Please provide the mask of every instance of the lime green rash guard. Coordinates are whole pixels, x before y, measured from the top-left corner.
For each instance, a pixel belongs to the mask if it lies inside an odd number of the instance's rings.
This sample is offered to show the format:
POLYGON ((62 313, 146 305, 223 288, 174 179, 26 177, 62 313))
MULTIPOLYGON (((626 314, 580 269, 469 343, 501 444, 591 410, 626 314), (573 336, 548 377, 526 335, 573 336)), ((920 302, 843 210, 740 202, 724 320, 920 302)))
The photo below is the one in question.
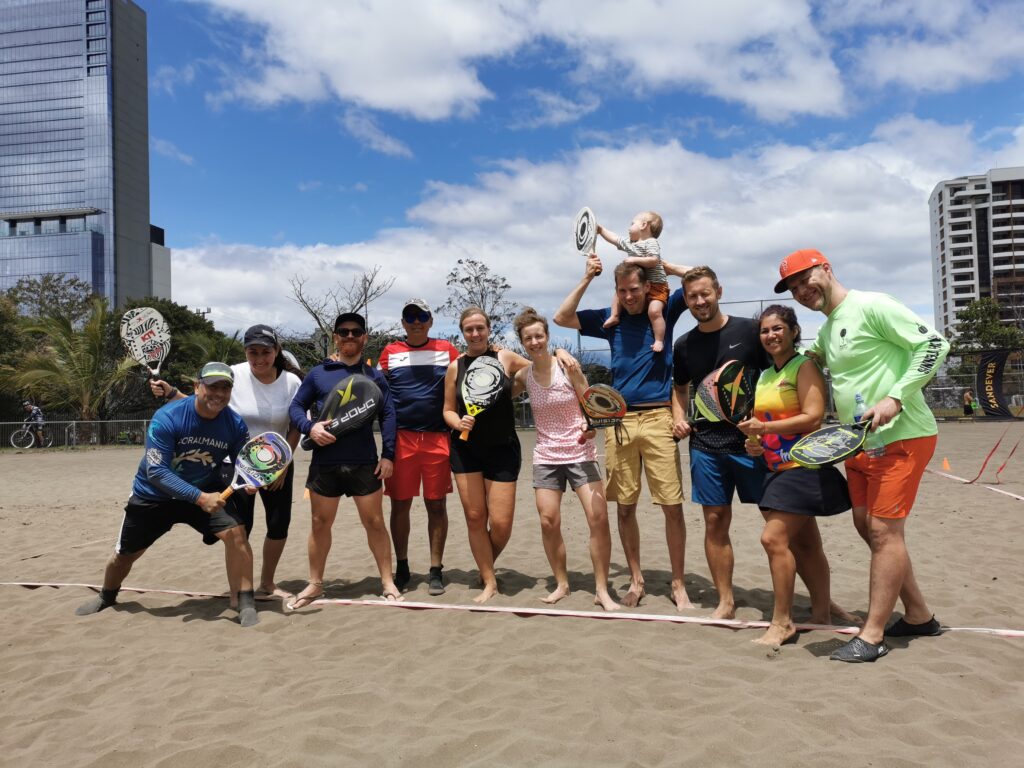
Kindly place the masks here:
POLYGON ((818 354, 831 373, 835 405, 841 423, 852 423, 855 394, 861 393, 869 408, 888 395, 902 402, 902 412, 878 431, 882 444, 938 434, 936 422, 924 399, 922 388, 936 373, 949 351, 949 342, 905 306, 891 296, 881 293, 850 290, 845 298, 826 319, 809 351, 818 354))

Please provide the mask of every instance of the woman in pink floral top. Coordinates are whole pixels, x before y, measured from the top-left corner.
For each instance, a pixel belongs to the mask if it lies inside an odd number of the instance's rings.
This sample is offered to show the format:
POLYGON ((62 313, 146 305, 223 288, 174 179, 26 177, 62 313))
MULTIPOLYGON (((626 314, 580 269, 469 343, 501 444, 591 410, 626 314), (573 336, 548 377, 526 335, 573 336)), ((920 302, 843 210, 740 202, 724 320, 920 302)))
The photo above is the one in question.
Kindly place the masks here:
POLYGON ((561 502, 567 484, 575 491, 585 512, 590 529, 590 550, 596 581, 595 603, 607 610, 615 610, 619 607, 607 590, 611 543, 604 486, 593 440, 593 431, 588 432, 577 398, 588 386, 582 372, 563 373, 550 353, 548 323, 531 308, 527 308, 515 319, 514 327, 532 363, 515 374, 513 395, 528 391, 536 429, 536 443, 533 462, 533 479, 545 550, 554 575, 557 587, 542 601, 553 605, 570 593, 565 548, 560 528, 561 502))

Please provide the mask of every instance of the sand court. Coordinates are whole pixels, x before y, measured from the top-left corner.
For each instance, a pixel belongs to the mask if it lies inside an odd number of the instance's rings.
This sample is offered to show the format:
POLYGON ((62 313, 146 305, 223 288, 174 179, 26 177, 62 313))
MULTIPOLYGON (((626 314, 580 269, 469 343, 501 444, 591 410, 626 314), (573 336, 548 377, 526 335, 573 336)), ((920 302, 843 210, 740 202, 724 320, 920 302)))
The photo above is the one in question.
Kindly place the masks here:
MULTIPOLYGON (((165 591, 121 593, 119 607, 79 619, 73 609, 92 594, 84 588, 1 587, 7 609, 0 672, 1 765, 107 766, 510 765, 822 765, 972 765, 987 761, 1015 764, 1024 746, 1024 639, 958 630, 937 638, 893 639, 889 656, 873 665, 842 665, 826 658, 846 637, 824 629, 802 632, 795 644, 774 650, 751 643, 762 631, 683 623, 526 615, 553 586, 526 470, 518 485, 515 528, 497 569, 503 593, 488 604, 511 613, 397 608, 344 603, 376 599, 379 583, 354 506, 342 500, 326 575, 326 602, 290 615, 275 601, 260 601, 260 626, 243 632, 219 592, 225 589, 222 546, 205 547, 195 532, 179 525, 139 560, 125 585, 165 591)), ((1024 430, 1013 424, 978 484, 968 485, 938 474, 926 474, 907 532, 917 577, 939 619, 947 626, 1023 630, 1024 520, 1024 497, 1024 458, 1018 450, 994 484, 995 472, 1024 430)), ((139 457, 138 447, 66 452, 0 453, 2 536, 1 582, 100 583, 139 457)), ((446 594, 428 597, 425 511, 414 502, 410 560, 414 575, 406 601, 466 607, 478 591, 461 508, 455 494, 449 498, 450 531, 445 558, 446 594)), ((759 538, 762 519, 755 506, 736 505, 733 524, 739 621, 761 622, 772 613, 771 581, 759 538)), ((856 614, 866 610, 868 553, 846 514, 820 521, 836 601, 856 614)), ((945 423, 930 469, 970 480, 1007 426, 1001 424, 945 423)), ((661 513, 643 494, 640 507, 641 549, 648 594, 635 614, 674 617, 661 513)), ((565 495, 562 521, 573 593, 554 608, 587 613, 595 611, 586 522, 574 495, 565 495)), ((686 586, 698 609, 684 616, 705 621, 716 602, 703 553, 701 509, 687 501, 686 586)), ((298 482, 291 533, 278 573, 279 583, 296 591, 305 583, 309 510, 298 482)), ((620 597, 629 581, 612 514, 612 586, 620 597)), ((808 616, 806 592, 798 581, 795 618, 808 616)), ((256 565, 265 529, 257 503, 256 565)), ((299 478, 304 478, 309 454, 299 452, 299 478)), ((524 432, 524 457, 531 456, 533 434, 524 432)))

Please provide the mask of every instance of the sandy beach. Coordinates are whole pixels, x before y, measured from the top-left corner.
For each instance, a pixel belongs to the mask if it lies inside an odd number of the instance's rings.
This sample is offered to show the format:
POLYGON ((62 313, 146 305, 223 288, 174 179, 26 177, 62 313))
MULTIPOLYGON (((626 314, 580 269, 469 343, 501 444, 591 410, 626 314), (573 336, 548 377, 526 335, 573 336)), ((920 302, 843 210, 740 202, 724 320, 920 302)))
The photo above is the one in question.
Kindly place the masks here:
MULTIPOLYGON (((803 631, 795 644, 773 649, 750 643, 762 631, 687 624, 325 604, 289 615, 277 601, 260 602, 260 625, 243 631, 224 598, 123 591, 117 608, 79 619, 73 609, 93 594, 83 587, 39 588, 4 586, 5 634, 0 662, 0 766, 102 767, 411 765, 420 766, 557 766, 766 765, 928 766, 1013 765, 1024 750, 1024 639, 953 630, 938 638, 894 639, 891 654, 874 665, 845 665, 826 660, 845 636, 825 630, 803 631)), ((117 531, 141 449, 131 448, 1 454, 2 582, 98 583, 117 531)), ((947 626, 1024 629, 1024 501, 987 489, 1024 425, 1014 424, 978 484, 966 485, 936 474, 926 475, 907 533, 917 577, 937 617, 947 626)), ((210 593, 225 590, 222 546, 206 547, 192 530, 179 525, 138 562, 125 586, 210 593)), ((493 606, 535 609, 552 585, 526 470, 519 481, 515 530, 497 568, 503 591, 493 606)), ((423 576, 429 564, 422 502, 414 503, 410 563, 415 574, 406 600, 455 606, 471 604, 476 576, 460 504, 453 494, 446 557, 447 593, 429 598, 423 576)), ((733 526, 739 620, 767 620, 773 603, 767 561, 759 542, 762 519, 755 506, 736 505, 733 526)), ((380 586, 353 505, 343 499, 327 570, 327 598, 374 600, 380 586)), ((861 615, 867 607, 868 552, 846 514, 821 521, 835 601, 861 615)), ((972 479, 1006 424, 943 423, 933 469, 972 479)), ((672 616, 662 516, 644 492, 639 513, 648 596, 636 612, 672 616)), ((575 497, 565 496, 563 519, 573 593, 556 608, 595 611, 585 521, 575 497)), ((697 617, 707 617, 716 602, 703 552, 701 509, 687 501, 686 583, 697 617)), ((278 574, 280 585, 297 591, 305 582, 309 510, 298 481, 291 533, 278 574)), ((1024 451, 1017 451, 993 488, 1024 496, 1024 451)), ((613 519, 612 585, 621 596, 628 578, 613 519)), ((806 590, 797 582, 797 619, 807 618, 806 590)), ((256 566, 265 528, 257 504, 256 566)), ((532 454, 533 434, 523 432, 524 458, 532 454)), ((304 479, 308 460, 302 453, 297 476, 304 479)))

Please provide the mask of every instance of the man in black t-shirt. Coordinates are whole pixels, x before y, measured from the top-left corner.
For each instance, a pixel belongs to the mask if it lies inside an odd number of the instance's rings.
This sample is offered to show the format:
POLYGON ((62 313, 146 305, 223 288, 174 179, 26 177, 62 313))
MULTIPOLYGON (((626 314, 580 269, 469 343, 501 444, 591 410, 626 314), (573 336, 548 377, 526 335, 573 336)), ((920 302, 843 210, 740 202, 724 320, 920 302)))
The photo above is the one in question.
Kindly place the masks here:
POLYGON ((734 618, 735 606, 732 587, 733 553, 729 532, 734 491, 738 491, 742 503, 758 503, 766 469, 762 459, 747 456, 744 447, 745 436, 734 426, 726 422, 691 425, 688 416, 691 393, 707 375, 728 361, 737 360, 745 364, 754 376, 770 364, 761 343, 755 320, 724 315, 718 306, 723 291, 711 267, 701 266, 689 270, 683 278, 685 300, 698 325, 675 342, 673 350, 673 435, 680 439, 689 437, 689 453, 693 501, 702 505, 705 522, 705 549, 711 574, 720 599, 713 618, 734 618))

